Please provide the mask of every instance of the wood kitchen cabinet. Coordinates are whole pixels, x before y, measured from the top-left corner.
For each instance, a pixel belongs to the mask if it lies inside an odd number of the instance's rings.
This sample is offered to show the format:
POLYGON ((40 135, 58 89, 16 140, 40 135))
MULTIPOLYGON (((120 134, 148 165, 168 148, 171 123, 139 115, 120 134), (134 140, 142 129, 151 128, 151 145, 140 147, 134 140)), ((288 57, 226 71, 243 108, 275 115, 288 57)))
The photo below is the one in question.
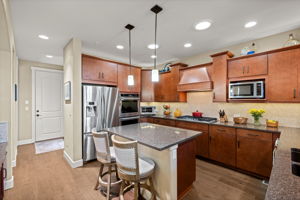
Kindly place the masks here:
POLYGON ((266 55, 258 55, 249 57, 242 58, 244 57, 233 59, 228 61, 228 78, 234 78, 251 76, 262 75, 266 75, 268 72, 268 56, 266 55))
POLYGON ((234 166, 236 165, 236 129, 234 128, 222 126, 211 125, 210 127, 209 136, 209 158, 216 161, 223 163, 227 165, 234 166))
POLYGON ((152 71, 150 70, 141 70, 141 102, 154 102, 154 83, 152 81, 152 71))
POLYGON ((239 168, 265 177, 269 177, 271 172, 272 166, 272 133, 257 131, 242 129, 237 129, 237 159, 236 164, 238 169, 239 168))
POLYGON ((86 55, 82 55, 82 82, 85 83, 99 84, 116 86, 117 84, 118 78, 117 65, 116 63, 90 56, 86 55))
POLYGON ((209 135, 208 130, 209 132, 209 126, 208 124, 204 124, 189 122, 180 121, 176 121, 176 127, 180 128, 193 130, 202 132, 202 134, 196 138, 196 155, 198 155, 207 158, 209 157, 209 135))
POLYGON ((175 120, 164 119, 160 118, 153 118, 153 123, 161 125, 169 126, 173 126, 174 128, 175 124, 175 120))
POLYGON ((268 54, 269 70, 268 76, 267 97, 270 102, 300 102, 300 59, 299 61, 300 55, 300 49, 299 48, 295 49, 289 50, 284 51, 276 52, 268 54))
POLYGON ((149 117, 141 117, 140 119, 140 123, 144 122, 153 123, 153 118, 149 117))
POLYGON ((170 72, 160 73, 159 76, 159 82, 155 83, 154 86, 154 100, 157 102, 186 102, 186 92, 178 92, 177 90, 177 86, 180 80, 180 69, 184 67, 186 67, 186 65, 181 63, 179 63, 171 65, 171 70, 170 72))
POLYGON ((127 65, 118 64, 118 87, 120 91, 120 92, 129 93, 140 93, 141 89, 141 68, 137 67, 131 67, 127 65), (132 74, 134 78, 134 84, 133 86, 129 86, 128 83, 128 75, 132 74))
POLYGON ((212 55, 211 55, 213 62, 212 66, 213 68, 213 77, 212 75, 213 83, 213 102, 227 102, 227 82, 228 84, 227 77, 227 59, 233 57, 233 55, 231 52, 227 51, 216 54, 212 55))

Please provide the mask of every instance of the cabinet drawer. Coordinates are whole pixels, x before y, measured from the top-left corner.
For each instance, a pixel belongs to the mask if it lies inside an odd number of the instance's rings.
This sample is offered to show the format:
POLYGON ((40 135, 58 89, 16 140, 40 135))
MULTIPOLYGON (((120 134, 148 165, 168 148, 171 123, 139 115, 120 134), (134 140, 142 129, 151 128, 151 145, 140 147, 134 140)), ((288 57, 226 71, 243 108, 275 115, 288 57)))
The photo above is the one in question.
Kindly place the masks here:
POLYGON ((141 124, 143 122, 153 123, 153 118, 147 117, 141 117, 140 120, 141 124))
POLYGON ((271 143, 272 139, 272 133, 265 132, 259 131, 250 130, 242 129, 237 129, 237 136, 240 137, 244 137, 256 139, 261 140, 269 140, 271 143))
POLYGON ((209 127, 208 124, 204 124, 189 122, 180 121, 176 121, 176 127, 181 128, 193 130, 206 131, 208 131, 209 127))
POLYGON ((167 126, 175 126, 175 120, 162 119, 154 118, 153 121, 153 123, 167 126))
POLYGON ((235 134, 235 128, 228 127, 222 126, 211 126, 211 131, 215 133, 216 134, 220 133, 235 134))

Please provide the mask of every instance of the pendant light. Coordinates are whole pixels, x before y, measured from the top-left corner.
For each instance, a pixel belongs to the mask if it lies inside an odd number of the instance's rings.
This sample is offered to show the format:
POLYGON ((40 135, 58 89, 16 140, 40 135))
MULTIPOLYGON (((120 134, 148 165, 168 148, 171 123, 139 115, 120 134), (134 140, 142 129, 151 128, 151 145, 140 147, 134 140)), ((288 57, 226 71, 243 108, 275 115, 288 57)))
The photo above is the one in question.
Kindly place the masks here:
POLYGON ((162 11, 162 8, 160 6, 156 5, 155 6, 151 8, 151 11, 155 13, 155 33, 154 50, 154 69, 152 71, 152 82, 158 82, 159 80, 159 72, 157 68, 156 70, 157 65, 156 67, 157 61, 157 47, 158 49, 157 40, 157 14, 162 11))
POLYGON ((128 77, 128 84, 129 86, 133 86, 134 84, 134 76, 132 74, 132 69, 131 71, 132 66, 131 59, 131 31, 134 27, 133 25, 129 24, 128 24, 124 27, 129 30, 129 63, 130 71, 128 77))

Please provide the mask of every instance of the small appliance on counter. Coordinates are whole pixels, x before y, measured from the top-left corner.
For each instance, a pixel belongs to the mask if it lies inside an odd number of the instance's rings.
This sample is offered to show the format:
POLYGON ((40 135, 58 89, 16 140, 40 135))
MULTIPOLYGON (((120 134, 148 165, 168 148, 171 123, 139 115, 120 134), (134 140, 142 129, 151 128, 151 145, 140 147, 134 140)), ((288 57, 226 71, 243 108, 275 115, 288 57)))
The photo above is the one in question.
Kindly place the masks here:
POLYGON ((149 116, 157 114, 156 113, 156 107, 154 106, 142 106, 140 107, 141 113, 141 115, 145 116, 149 116))

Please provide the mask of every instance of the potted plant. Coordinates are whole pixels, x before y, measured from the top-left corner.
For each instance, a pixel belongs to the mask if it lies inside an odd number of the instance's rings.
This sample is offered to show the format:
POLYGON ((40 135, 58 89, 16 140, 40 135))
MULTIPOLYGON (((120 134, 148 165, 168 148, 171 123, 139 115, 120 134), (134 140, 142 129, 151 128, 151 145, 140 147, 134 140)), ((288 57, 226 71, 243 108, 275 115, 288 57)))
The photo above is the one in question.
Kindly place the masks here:
POLYGON ((261 109, 250 109, 249 112, 251 114, 254 119, 254 124, 256 125, 260 125, 260 121, 259 121, 262 116, 263 113, 265 113, 265 110, 261 109))

